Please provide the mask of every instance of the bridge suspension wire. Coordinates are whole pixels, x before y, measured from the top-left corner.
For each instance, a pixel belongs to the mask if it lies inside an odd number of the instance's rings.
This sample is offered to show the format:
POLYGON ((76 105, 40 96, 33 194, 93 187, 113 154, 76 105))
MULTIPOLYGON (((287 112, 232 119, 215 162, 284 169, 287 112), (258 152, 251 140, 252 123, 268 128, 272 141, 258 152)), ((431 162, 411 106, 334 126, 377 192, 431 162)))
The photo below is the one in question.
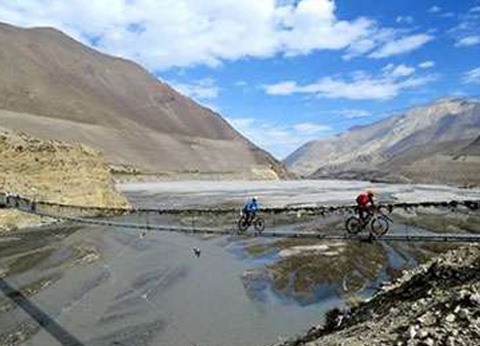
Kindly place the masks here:
MULTIPOLYGON (((91 206, 86 206, 72 205, 32 199, 20 196, 10 196, 10 203, 9 203, 7 194, 0 192, 0 205, 6 205, 12 207, 17 207, 22 204, 28 209, 33 207, 34 209, 39 208, 49 211, 53 214, 62 215, 61 211, 68 215, 110 216, 129 215, 139 213, 151 213, 159 215, 165 214, 170 215, 180 215, 211 214, 216 215, 238 213, 238 208, 168 208, 164 209, 140 208, 131 207, 127 208, 118 208, 91 206)), ((349 204, 346 205, 306 206, 282 207, 277 207, 261 208, 262 213, 270 214, 295 213, 307 214, 311 214, 323 216, 354 211, 357 205, 349 204)), ((476 210, 480 209, 480 200, 452 200, 450 201, 429 201, 408 203, 404 202, 387 203, 385 206, 390 212, 397 209, 440 207, 451 208, 465 207, 472 210, 476 210)))
MULTIPOLYGON (((101 219, 107 217, 113 217, 125 215, 154 213, 158 215, 171 215, 175 216, 196 214, 219 215, 227 213, 238 213, 237 209, 164 209, 158 210, 150 209, 122 208, 124 209, 70 206, 63 204, 33 201, 22 197, 5 197, 3 205, 37 215, 66 221, 78 224, 84 224, 150 231, 173 232, 189 234, 202 234, 215 236, 236 235, 235 227, 203 227, 195 225, 194 220, 191 227, 171 225, 160 225, 152 224, 148 221, 144 223, 121 222, 101 219), (73 216, 77 213, 72 213, 72 208, 86 213, 80 212, 80 216, 73 216), (113 214, 112 210, 121 211, 113 214)), ((410 232, 403 234, 386 234, 381 237, 382 240, 389 241, 447 242, 480 242, 480 234, 472 234, 446 233, 446 225, 443 233, 427 234, 417 234, 410 232)), ((241 233, 245 237, 289 238, 306 239, 314 239, 328 241, 348 240, 350 241, 367 240, 368 236, 356 235, 350 235, 346 233, 338 234, 299 231, 295 232, 263 231, 265 232, 241 233)), ((298 215, 316 215, 326 217, 330 215, 341 215, 354 211, 356 206, 348 205, 341 205, 337 206, 302 207, 286 208, 270 208, 262 209, 261 213, 270 213, 274 215, 282 213, 294 213, 298 215)), ((465 200, 463 201, 404 203, 387 204, 385 208, 390 212, 396 209, 401 208, 408 211, 417 208, 447 208, 452 210, 460 208, 469 211, 477 211, 480 207, 480 200, 465 200)))
MULTIPOLYGON (((225 230, 217 228, 192 228, 173 226, 168 226, 145 224, 125 223, 94 219, 67 217, 61 217, 54 215, 43 213, 37 213, 37 215, 53 218, 57 218, 78 224, 83 224, 114 227, 119 228, 139 230, 183 233, 192 235, 203 234, 216 236, 235 235, 235 231, 229 229, 225 230)), ((340 240, 351 241, 365 241, 369 240, 369 235, 351 235, 346 233, 340 234, 327 234, 312 232, 279 232, 265 231, 261 233, 242 233, 242 237, 288 238, 299 239, 313 239, 325 241, 336 241, 340 240)), ((399 241, 403 242, 407 241, 426 242, 463 242, 467 243, 476 242, 480 242, 480 234, 450 234, 446 233, 432 234, 386 234, 381 237, 381 240, 388 241, 399 241)))

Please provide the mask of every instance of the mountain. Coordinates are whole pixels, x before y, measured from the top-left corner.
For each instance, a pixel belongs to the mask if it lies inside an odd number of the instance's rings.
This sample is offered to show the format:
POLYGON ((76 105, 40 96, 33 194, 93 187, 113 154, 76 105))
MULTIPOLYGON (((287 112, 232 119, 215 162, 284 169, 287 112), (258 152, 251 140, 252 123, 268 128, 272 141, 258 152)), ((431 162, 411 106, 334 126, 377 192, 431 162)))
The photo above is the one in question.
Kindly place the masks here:
POLYGON ((475 157, 479 146, 476 140, 480 132, 480 101, 475 99, 459 98, 446 98, 424 106, 414 108, 402 113, 395 114, 379 122, 366 126, 357 127, 337 136, 307 143, 288 157, 285 162, 290 170, 301 175, 316 178, 336 178, 406 182, 469 184, 473 181, 480 182, 478 175, 480 166, 475 157))
POLYGON ((459 154, 457 155, 479 156, 480 156, 480 136, 479 136, 472 142, 467 146, 457 153, 459 154))
POLYGON ((271 156, 251 143, 232 128, 220 115, 179 93, 147 72, 144 68, 130 61, 106 55, 85 46, 55 29, 47 28, 22 29, 5 24, 0 24, 0 91, 0 122, 2 126, 18 131, 23 131, 41 138, 81 142, 101 150, 110 164, 127 171, 139 171, 150 174, 169 172, 192 172, 230 174, 237 173, 241 175, 256 177, 275 177, 287 174, 284 167, 271 156))

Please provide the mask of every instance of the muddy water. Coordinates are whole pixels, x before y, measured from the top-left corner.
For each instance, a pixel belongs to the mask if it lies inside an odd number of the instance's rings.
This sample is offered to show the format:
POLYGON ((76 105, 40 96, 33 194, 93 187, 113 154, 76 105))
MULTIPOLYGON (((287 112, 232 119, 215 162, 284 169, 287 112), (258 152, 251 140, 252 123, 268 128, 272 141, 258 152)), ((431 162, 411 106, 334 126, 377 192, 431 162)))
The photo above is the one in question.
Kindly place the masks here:
MULTIPOLYGON (((80 230, 50 251, 50 259, 28 264, 29 270, 9 274, 4 280, 14 287, 19 288, 43 277, 53 280, 49 287, 28 299, 69 333, 86 345, 152 345, 190 345, 190 340, 200 345, 234 345, 261 344, 274 341, 280 336, 287 336, 303 330, 311 323, 321 318, 323 312, 337 301, 327 299, 321 303, 304 308, 292 301, 281 300, 272 293, 268 299, 261 301, 249 297, 242 281, 243 272, 252 264, 243 260, 235 253, 232 243, 227 239, 218 239, 206 241, 187 236, 168 234, 150 234, 141 240, 137 233, 94 228, 80 230), (102 257, 91 263, 81 263, 81 259, 71 257, 71 246, 87 246, 95 247, 102 257), (194 246, 202 248, 202 256, 198 259, 192 255, 191 250, 194 246), (63 258, 63 265, 56 267, 58 258, 63 258)), ((16 327, 25 322, 31 323, 32 318, 19 308, 0 313, 0 334, 15 333, 16 327)), ((24 345, 46 345, 63 344, 44 329, 34 327, 24 337, 30 338, 24 345)), ((3 343, 7 344, 7 336, 3 334, 3 343)), ((2 299, 2 304, 9 304, 8 299, 2 299)))
MULTIPOLYGON (((278 244, 258 239, 250 240, 226 237, 210 239, 181 235, 150 232, 143 239, 139 230, 120 230, 98 227, 77 229, 46 229, 21 238, 0 239, 0 268, 5 272, 0 287, 0 345, 70 345, 73 339, 84 345, 232 345, 263 345, 302 332, 321 321, 325 312, 334 306, 344 304, 340 294, 346 276, 349 280, 347 287, 358 285, 361 295, 371 294, 382 279, 389 277, 396 270, 415 265, 420 258, 431 255, 433 250, 409 245, 376 244, 382 257, 373 256, 370 245, 362 244, 348 250, 350 260, 341 266, 343 254, 327 258, 319 252, 298 262, 299 267, 316 260, 319 265, 314 271, 289 269, 289 261, 280 256, 281 248, 278 244), (313 294, 305 295, 300 284, 295 292, 295 281, 304 282, 303 273, 316 278, 313 294), (283 287, 284 276, 272 281, 265 273, 265 266, 276 266, 291 280, 283 287), (248 250, 253 245, 270 246, 261 256, 250 256, 248 250), (191 250, 194 246, 202 249, 202 256, 196 259, 191 250), (368 264, 360 268, 350 266, 352 262, 368 264), (25 299, 19 300, 15 290, 21 291, 25 299), (336 275, 332 275, 331 268, 340 268, 336 275), (369 261, 362 255, 370 251, 369 261)), ((140 206, 168 205, 182 206, 220 203, 238 205, 251 191, 242 183, 229 183, 225 188, 217 183, 207 184, 203 182, 155 186, 128 187, 128 196, 140 206)), ((277 184, 259 186, 266 204, 290 203, 296 191, 309 203, 315 203, 317 185, 287 186, 283 189, 277 184)), ((332 194, 323 189, 321 201, 346 202, 363 183, 331 186, 332 194)), ((392 186, 384 195, 391 199, 422 194, 410 186, 392 186)), ((441 193, 433 191, 433 198, 440 194, 468 198, 480 193, 443 187, 441 193)), ((419 188, 424 196, 430 188, 419 188)), ((133 217, 132 222, 145 220, 133 217)))

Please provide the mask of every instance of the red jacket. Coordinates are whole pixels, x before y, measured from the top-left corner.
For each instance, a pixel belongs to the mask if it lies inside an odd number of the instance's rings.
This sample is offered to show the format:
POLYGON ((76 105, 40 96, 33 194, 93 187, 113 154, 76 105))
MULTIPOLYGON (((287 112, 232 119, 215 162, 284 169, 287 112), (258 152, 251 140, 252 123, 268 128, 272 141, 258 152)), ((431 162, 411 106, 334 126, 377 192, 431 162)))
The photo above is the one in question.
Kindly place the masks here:
POLYGON ((363 193, 362 193, 356 198, 357 204, 362 206, 366 206, 370 203, 373 203, 372 199, 369 195, 369 194, 365 192, 363 193))

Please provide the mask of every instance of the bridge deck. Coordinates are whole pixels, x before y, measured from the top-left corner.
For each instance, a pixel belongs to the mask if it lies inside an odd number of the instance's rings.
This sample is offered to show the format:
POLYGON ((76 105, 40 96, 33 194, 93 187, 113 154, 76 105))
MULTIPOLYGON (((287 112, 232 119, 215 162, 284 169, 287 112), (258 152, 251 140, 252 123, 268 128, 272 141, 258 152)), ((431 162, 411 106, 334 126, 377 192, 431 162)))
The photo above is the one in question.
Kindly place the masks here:
MULTIPOLYGON (((33 202, 22 198, 22 203, 12 203, 6 207, 18 209, 25 212, 79 224, 86 224, 149 231, 176 232, 190 234, 225 235, 238 235, 235 228, 227 229, 223 228, 191 227, 187 227, 168 225, 156 225, 145 223, 137 223, 119 222, 97 218, 76 217, 68 216, 50 212, 40 211, 36 208, 31 208, 33 202)), ((480 242, 480 234, 466 233, 457 233, 417 234, 413 233, 403 234, 387 234, 378 239, 386 241, 440 242, 466 242, 464 243, 480 242)), ((341 240, 354 241, 364 241, 369 239, 368 234, 352 235, 345 233, 333 234, 314 232, 285 232, 265 231, 261 233, 251 232, 242 233, 241 237, 259 237, 282 238, 316 239, 327 241, 341 240)), ((460 206, 477 207, 480 201, 464 201, 460 202, 452 201, 450 202, 442 202, 428 203, 429 206, 433 204, 442 206, 455 207, 460 206)), ((338 206, 335 208, 351 208, 351 206, 338 206)), ((422 203, 418 206, 425 206, 426 203, 422 203)), ((406 204, 401 204, 396 206, 406 206, 406 204)), ((12 237, 8 233, 5 237, 12 237)), ((15 232, 15 237, 19 234, 15 232)))
MULTIPOLYGON (((347 233, 331 234, 312 232, 283 232, 265 231, 260 233, 256 232, 246 232, 239 235, 235 229, 208 228, 200 227, 185 227, 166 225, 157 225, 121 222, 117 222, 108 220, 68 217, 60 217, 53 215, 43 213, 40 215, 65 220, 73 223, 95 225, 128 229, 149 231, 172 232, 191 234, 200 234, 224 236, 225 235, 233 235, 245 237, 289 238, 306 239, 314 239, 326 241, 336 241, 340 240, 349 241, 369 241, 369 234, 364 234, 352 235, 347 233)), ((473 243, 480 242, 480 234, 463 233, 415 234, 416 233, 402 234, 388 234, 388 233, 377 239, 382 241, 419 242, 454 242, 473 243)))

